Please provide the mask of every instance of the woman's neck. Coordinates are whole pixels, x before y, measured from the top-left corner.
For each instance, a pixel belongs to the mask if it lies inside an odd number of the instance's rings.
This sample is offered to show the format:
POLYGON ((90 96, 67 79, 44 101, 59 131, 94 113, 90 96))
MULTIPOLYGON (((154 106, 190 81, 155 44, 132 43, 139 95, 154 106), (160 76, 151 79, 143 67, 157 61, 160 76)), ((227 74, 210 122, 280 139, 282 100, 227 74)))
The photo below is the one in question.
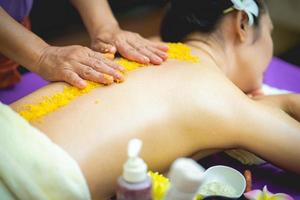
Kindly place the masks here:
POLYGON ((227 54, 229 53, 223 47, 216 42, 210 41, 211 40, 206 40, 197 35, 191 35, 183 42, 186 44, 190 47, 192 48, 194 54, 198 55, 202 60, 205 56, 205 60, 211 63, 216 67, 218 68, 229 78, 230 78, 232 73, 233 67, 233 63, 229 62, 234 59, 230 59, 231 56, 227 54))

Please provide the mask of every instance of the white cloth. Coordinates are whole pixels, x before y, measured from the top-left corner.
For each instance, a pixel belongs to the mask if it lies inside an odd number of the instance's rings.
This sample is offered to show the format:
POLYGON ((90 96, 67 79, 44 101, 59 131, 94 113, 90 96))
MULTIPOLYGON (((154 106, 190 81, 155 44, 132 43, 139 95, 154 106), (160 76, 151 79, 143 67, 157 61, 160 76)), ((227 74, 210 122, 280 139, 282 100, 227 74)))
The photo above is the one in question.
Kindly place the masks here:
POLYGON ((87 184, 83 175, 78 165, 65 151, 55 144, 44 134, 32 126, 9 107, 0 103, 0 199, 3 200, 89 200, 91 199, 87 184))

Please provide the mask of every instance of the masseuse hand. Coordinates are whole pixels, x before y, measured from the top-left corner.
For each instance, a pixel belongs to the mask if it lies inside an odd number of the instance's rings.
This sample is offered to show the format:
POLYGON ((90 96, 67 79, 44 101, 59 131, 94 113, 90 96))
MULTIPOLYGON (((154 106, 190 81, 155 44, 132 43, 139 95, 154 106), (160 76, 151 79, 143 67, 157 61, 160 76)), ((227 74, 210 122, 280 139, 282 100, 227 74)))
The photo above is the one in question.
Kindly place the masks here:
POLYGON ((160 64, 167 59, 166 51, 169 50, 167 46, 154 42, 145 39, 139 35, 139 34, 123 30, 118 27, 112 28, 111 27, 106 29, 102 29, 91 38, 92 39, 91 48, 99 52, 106 53, 108 52, 114 54, 118 51, 122 56, 130 60, 136 61, 140 63, 149 64, 147 63, 156 64, 160 64))
POLYGON ((116 81, 123 81, 123 75, 119 72, 124 70, 123 68, 109 59, 105 58, 103 54, 94 51, 86 47, 78 46, 73 46, 59 47, 49 46, 44 49, 37 65, 36 72, 40 75, 47 80, 52 81, 64 81, 69 83, 79 88, 83 88, 86 86, 86 82, 83 79, 92 81, 104 84, 110 84, 116 81))

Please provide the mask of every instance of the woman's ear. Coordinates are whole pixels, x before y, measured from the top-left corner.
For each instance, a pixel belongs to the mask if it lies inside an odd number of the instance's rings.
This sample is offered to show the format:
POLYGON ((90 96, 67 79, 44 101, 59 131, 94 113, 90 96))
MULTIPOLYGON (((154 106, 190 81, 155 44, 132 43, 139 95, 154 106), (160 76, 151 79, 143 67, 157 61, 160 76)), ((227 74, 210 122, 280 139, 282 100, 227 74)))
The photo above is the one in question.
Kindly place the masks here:
POLYGON ((235 21, 236 35, 239 42, 245 42, 249 36, 250 35, 249 30, 250 30, 250 26, 248 24, 249 19, 248 18, 247 14, 244 12, 241 11, 237 12, 237 17, 236 15, 235 21))

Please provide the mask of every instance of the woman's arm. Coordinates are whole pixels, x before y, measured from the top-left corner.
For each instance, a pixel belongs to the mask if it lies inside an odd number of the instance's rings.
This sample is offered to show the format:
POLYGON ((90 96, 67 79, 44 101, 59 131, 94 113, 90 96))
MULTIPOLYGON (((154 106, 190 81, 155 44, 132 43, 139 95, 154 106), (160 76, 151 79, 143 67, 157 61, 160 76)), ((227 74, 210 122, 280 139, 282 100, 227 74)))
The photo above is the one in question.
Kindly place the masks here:
POLYGON ((300 95, 298 94, 282 94, 284 95, 279 95, 261 96, 254 96, 253 99, 262 103, 269 104, 279 108, 286 112, 288 114, 295 119, 300 122, 300 95))
POLYGON ((36 72, 38 71, 37 66, 39 60, 45 48, 50 47, 47 43, 37 36, 25 28, 9 16, 0 5, 0 19, 1 17, 0 26, 0 52, 6 56, 12 59, 18 63, 26 67, 30 70, 36 72))
MULTIPOLYGON (((266 101, 254 101, 247 99, 232 96, 230 99, 234 103, 227 102, 226 108, 222 110, 231 109, 232 111, 232 117, 226 122, 231 124, 233 136, 237 139, 236 143, 236 147, 244 149, 254 153, 276 165, 286 169, 300 174, 300 149, 299 145, 300 139, 300 122, 290 116, 296 117, 290 111, 291 106, 284 105, 282 99, 277 99, 274 97, 272 103, 266 103, 266 101), (284 110, 288 111, 288 115, 285 111, 284 110), (277 106, 281 104, 281 107, 277 106)), ((287 101, 295 103, 300 99, 297 95, 290 95, 287 101)), ((297 107, 299 115, 299 101, 298 102, 297 107)))
POLYGON ((167 56, 166 52, 167 50, 167 46, 154 42, 148 40, 143 38, 139 34, 127 31, 122 30, 119 25, 114 16, 111 10, 107 0, 70 0, 77 9, 82 17, 91 38, 91 45, 92 49, 100 52, 105 53, 109 52, 114 54, 117 50, 123 57, 142 63, 160 64, 166 60, 167 56))
POLYGON ((243 134, 243 140, 241 143, 245 149, 250 151, 275 164, 283 168, 300 174, 300 149, 299 145, 300 141, 300 123, 294 119, 277 107, 254 102, 252 102, 253 106, 249 106, 245 108, 243 114, 247 121, 243 122, 239 120, 237 121, 243 134))
POLYGON ((1 6, 0 8, 0 52, 11 59, 30 70, 40 75, 44 78, 51 81, 65 81, 82 89, 86 85, 83 79, 91 80, 97 82, 107 84, 112 83, 114 79, 117 80, 123 80, 123 76, 117 71, 122 69, 122 67, 105 58, 102 54, 93 51, 87 47, 77 46, 57 47, 51 46, 44 41, 39 37, 22 26, 7 14, 1 6), (107 74, 111 76, 106 76, 107 74))
POLYGON ((112 12, 107 0, 92 0, 88 1, 82 0, 70 0, 71 2, 74 6, 79 12, 91 38, 99 32, 103 30, 104 29, 110 29, 119 28, 119 25, 112 12))

